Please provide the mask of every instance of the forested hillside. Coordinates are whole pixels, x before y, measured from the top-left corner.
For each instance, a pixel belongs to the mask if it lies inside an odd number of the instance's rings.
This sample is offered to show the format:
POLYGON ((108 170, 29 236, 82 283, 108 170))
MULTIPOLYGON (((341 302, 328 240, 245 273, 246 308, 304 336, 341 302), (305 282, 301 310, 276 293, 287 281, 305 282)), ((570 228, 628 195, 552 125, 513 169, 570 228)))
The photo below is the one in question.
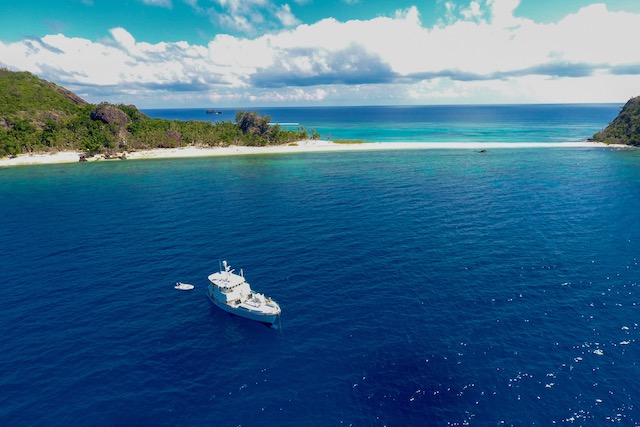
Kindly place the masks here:
POLYGON ((623 144, 636 146, 640 146, 640 97, 634 97, 627 102, 618 115, 603 131, 597 133, 593 136, 593 140, 601 142, 623 144))
POLYGON ((185 121, 155 119, 149 118, 132 105, 90 104, 67 89, 41 79, 27 72, 15 72, 0 68, 0 157, 25 153, 70 150, 77 150, 93 154, 156 148, 172 148, 191 145, 204 146, 227 146, 232 144, 257 146, 276 145, 319 136, 313 131, 311 136, 305 129, 289 130, 283 129, 278 125, 270 125, 268 116, 260 116, 254 112, 237 111, 235 122, 185 121))

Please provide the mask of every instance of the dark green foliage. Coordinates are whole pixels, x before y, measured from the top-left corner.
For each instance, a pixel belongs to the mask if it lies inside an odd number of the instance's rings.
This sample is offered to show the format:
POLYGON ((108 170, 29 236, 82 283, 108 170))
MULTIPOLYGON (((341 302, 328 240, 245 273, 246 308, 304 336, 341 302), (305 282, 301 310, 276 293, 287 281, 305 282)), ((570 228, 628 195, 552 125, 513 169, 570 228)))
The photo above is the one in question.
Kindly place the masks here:
POLYGON ((595 134, 592 139, 599 142, 631 145, 636 146, 640 146, 640 97, 636 97, 629 100, 621 110, 617 117, 602 131, 595 134))
POLYGON ((133 121, 138 120, 143 120, 148 118, 147 116, 138 110, 135 106, 131 105, 126 105, 120 104, 118 107, 125 113, 127 114, 129 118, 133 121))
POLYGON ((34 113, 55 112, 63 116, 77 114, 79 110, 86 102, 71 92, 54 84, 41 79, 27 72, 13 72, 0 68, 0 114, 6 118, 26 115, 33 120, 34 113))
MULTIPOLYGON (((232 144, 258 146, 282 144, 309 138, 309 134, 302 128, 295 131, 281 129, 279 125, 270 126, 268 116, 260 116, 255 112, 239 111, 236 115, 236 122, 180 121, 149 118, 132 105, 88 104, 70 91, 25 72, 13 72, 0 68, 0 157, 38 151, 79 150, 88 153, 112 153, 116 151, 158 148, 172 148, 190 145, 201 146, 227 146, 232 144)), ((313 131, 312 138, 318 138, 318 134, 313 131)))

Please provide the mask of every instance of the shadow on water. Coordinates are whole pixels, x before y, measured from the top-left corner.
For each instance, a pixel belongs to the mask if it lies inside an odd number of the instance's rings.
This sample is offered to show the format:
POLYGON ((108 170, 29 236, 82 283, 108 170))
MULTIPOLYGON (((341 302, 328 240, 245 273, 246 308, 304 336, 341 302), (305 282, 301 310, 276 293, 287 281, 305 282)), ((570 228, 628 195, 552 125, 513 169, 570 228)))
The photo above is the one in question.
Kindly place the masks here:
POLYGON ((226 322, 232 323, 231 322, 237 323, 239 327, 247 328, 249 330, 257 326, 261 326, 268 329, 276 331, 280 330, 280 320, 273 324, 266 323, 244 318, 235 314, 227 312, 217 307, 209 301, 210 316, 214 321, 223 323, 226 322))

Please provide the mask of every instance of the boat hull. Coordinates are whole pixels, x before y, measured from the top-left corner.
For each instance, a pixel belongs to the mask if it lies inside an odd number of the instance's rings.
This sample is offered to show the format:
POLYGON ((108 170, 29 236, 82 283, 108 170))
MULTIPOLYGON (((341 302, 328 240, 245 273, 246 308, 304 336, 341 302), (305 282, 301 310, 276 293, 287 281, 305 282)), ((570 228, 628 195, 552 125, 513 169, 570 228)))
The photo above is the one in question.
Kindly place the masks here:
POLYGON ((252 320, 260 322, 271 325, 277 320, 279 314, 256 313, 242 308, 238 308, 232 307, 224 303, 218 301, 213 298, 208 294, 207 296, 210 301, 216 306, 221 309, 229 313, 252 320))

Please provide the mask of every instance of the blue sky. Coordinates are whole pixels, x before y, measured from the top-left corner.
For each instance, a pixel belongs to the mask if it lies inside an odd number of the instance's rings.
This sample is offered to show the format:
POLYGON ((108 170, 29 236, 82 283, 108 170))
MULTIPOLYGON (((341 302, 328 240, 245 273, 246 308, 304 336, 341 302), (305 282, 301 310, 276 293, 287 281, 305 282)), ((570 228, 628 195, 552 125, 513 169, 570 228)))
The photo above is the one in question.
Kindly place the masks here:
POLYGON ((0 66, 15 70, 25 70, 72 89, 91 102, 104 101, 134 103, 141 107, 335 105, 602 102, 621 102, 640 94, 640 53, 630 42, 640 40, 640 2, 636 0, 614 0, 603 2, 584 0, 436 0, 425 1, 329 0, 5 0, 0 3, 0 66))

